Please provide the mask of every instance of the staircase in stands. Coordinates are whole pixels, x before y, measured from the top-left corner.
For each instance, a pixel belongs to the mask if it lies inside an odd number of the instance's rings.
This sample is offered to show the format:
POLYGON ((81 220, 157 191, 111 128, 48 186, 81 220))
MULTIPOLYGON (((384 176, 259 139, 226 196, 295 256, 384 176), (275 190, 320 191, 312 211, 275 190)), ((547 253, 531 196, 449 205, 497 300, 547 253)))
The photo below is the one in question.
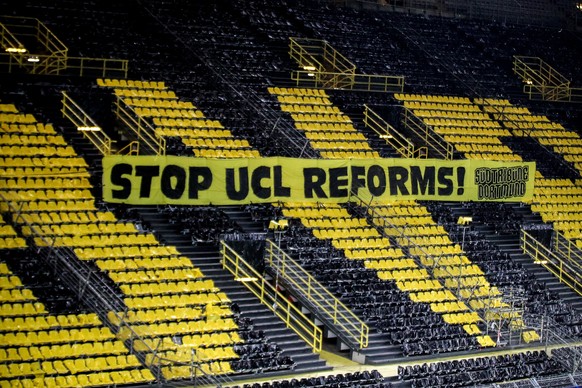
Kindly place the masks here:
MULTIPOLYGON (((319 358, 318 354, 313 353, 298 336, 289 329, 264 306, 258 301, 256 297, 239 282, 235 281, 233 276, 220 265, 221 259, 218 244, 204 243, 193 245, 190 237, 182 234, 175 226, 170 223, 167 216, 159 212, 156 207, 141 206, 136 208, 143 220, 148 223, 158 236, 167 244, 175 246, 184 256, 189 257, 196 266, 208 277, 214 281, 215 285, 225 292, 230 299, 238 305, 242 317, 251 319, 255 330, 262 330, 270 341, 279 345, 285 355, 290 356, 296 364, 294 372, 318 372, 332 369, 325 361, 319 358)), ((270 372, 275 375, 279 372, 270 372)), ((265 373, 266 377, 271 373, 265 373)))

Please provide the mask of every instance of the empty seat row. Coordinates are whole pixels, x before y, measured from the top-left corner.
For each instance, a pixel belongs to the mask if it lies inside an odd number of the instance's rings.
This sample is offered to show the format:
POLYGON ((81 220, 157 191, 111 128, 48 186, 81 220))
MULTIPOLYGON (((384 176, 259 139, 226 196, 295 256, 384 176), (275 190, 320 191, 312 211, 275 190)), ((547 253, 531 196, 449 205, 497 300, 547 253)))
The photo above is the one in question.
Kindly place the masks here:
POLYGON ((71 177, 73 178, 51 177, 45 177, 41 178, 11 178, 13 179, 0 178, 0 188, 9 188, 13 189, 17 188, 22 189, 41 189, 45 188, 47 189, 51 188, 56 189, 61 188, 76 188, 74 189, 90 188, 91 184, 87 178, 79 178, 71 177))
POLYGON ((143 107, 133 107, 136 114, 143 117, 147 117, 184 118, 188 119, 195 118, 204 118, 204 114, 200 110, 192 109, 171 108, 143 107))
POLYGON ((271 94, 278 95, 282 95, 305 96, 328 97, 326 92, 322 89, 310 88, 295 88, 273 87, 269 87, 268 90, 271 94))
POLYGON ((164 99, 177 99, 175 92, 169 90, 161 89, 144 89, 126 88, 124 89, 116 87, 114 90, 114 94, 119 97, 145 98, 164 99))
POLYGON ((68 189, 51 189, 44 188, 40 189, 15 189, 17 190, 1 189, 0 191, 7 201, 35 201, 58 200, 91 200, 94 198, 89 189, 78 189, 74 188, 68 189))
POLYGON ((131 246, 137 249, 136 244, 141 245, 141 250, 146 250, 148 246, 157 246, 159 243, 153 234, 144 234, 137 233, 133 234, 123 234, 117 235, 101 234, 78 236, 79 235, 69 236, 48 236, 43 239, 36 237, 35 242, 37 246, 47 246, 61 247, 65 246, 72 247, 106 247, 112 250, 117 246, 131 246))
POLYGON ((216 293, 200 293, 184 295, 161 296, 127 297, 125 300, 129 309, 144 309, 168 307, 180 307, 200 305, 206 305, 210 303, 217 303, 219 304, 229 302, 230 300, 223 292, 216 293))
POLYGON ((164 81, 158 81, 136 80, 121 79, 111 78, 97 78, 97 84, 102 87, 122 88, 125 87, 129 88, 148 89, 165 89, 166 87, 164 81))
POLYGON ((159 126, 155 127, 155 131, 158 136, 164 136, 171 137, 212 139, 223 138, 230 138, 231 134, 229 130, 225 129, 216 129, 215 127, 202 125, 198 127, 184 128, 179 127, 159 126))
POLYGON ((5 156, 29 156, 42 155, 50 157, 56 156, 59 157, 64 157, 75 156, 76 153, 72 147, 68 146, 41 146, 19 145, 0 145, 0 153, 5 156))
POLYGON ((12 218, 14 222, 19 222, 21 216, 26 224, 32 224, 45 225, 52 230, 59 230, 56 226, 60 226, 60 231, 65 232, 61 234, 71 234, 69 228, 78 228, 77 224, 83 224, 83 229, 73 234, 94 234, 92 233, 83 233, 83 230, 96 232, 96 228, 105 233, 111 230, 119 231, 123 231, 131 229, 126 223, 115 224, 115 217, 111 212, 93 211, 69 211, 65 209, 58 211, 51 210, 50 212, 46 211, 25 213, 13 214, 12 218), (71 226, 65 226, 61 224, 68 224, 71 226), (101 228, 107 229, 105 231, 101 228))
MULTIPOLYGON (((18 132, 14 131, 14 133, 11 132, 7 134, 0 135, 0 144, 6 146, 10 145, 13 146, 17 146, 20 148, 24 148, 25 146, 36 145, 55 145, 66 146, 68 147, 66 142, 60 136, 44 134, 38 134, 34 132, 25 134, 21 134, 18 132)), ((15 129, 22 129, 20 126, 15 129)), ((36 129, 34 126, 31 130, 36 129)))
POLYGON ((20 317, 5 317, 0 319, 2 326, 2 331, 24 331, 47 330, 53 328, 60 328, 81 327, 96 326, 101 325, 101 322, 95 313, 91 313, 89 314, 47 315, 43 315, 20 317))
POLYGON ((124 322, 132 323, 135 322, 157 322, 205 319, 208 317, 229 317, 233 314, 228 306, 224 306, 213 304, 207 304, 195 307, 190 306, 159 308, 132 310, 117 313, 110 311, 107 315, 109 321, 114 325, 119 326, 124 322))
MULTIPOLYGON (((22 216, 30 225, 22 226, 22 233, 26 236, 37 234, 48 236, 69 236, 102 235, 119 235, 119 237, 125 236, 129 238, 139 234, 134 223, 110 223, 106 222, 90 223, 88 218, 85 220, 72 220, 68 219, 66 224, 52 223, 52 219, 48 220, 41 220, 42 224, 39 224, 32 214, 29 213, 22 216), (82 228, 78 227, 83 224, 82 228)), ((58 218, 58 213, 52 213, 58 218)), ((59 223, 64 220, 59 219, 59 223)), ((148 237, 150 240, 152 237, 148 237)))
POLYGON ((205 280, 173 281, 167 281, 151 283, 144 283, 120 284, 120 289, 128 296, 150 295, 169 294, 175 294, 177 293, 186 294, 202 292, 214 292, 218 291, 211 279, 203 279, 205 280))
POLYGON ((5 364, 0 364, 0 375, 3 378, 11 378, 35 375, 61 375, 85 373, 98 371, 119 370, 141 367, 141 364, 135 355, 119 355, 117 356, 95 357, 71 358, 67 358, 63 360, 25 362, 5 364))
POLYGON ((127 284, 159 281, 180 280, 184 280, 186 279, 191 280, 203 278, 203 275, 199 268, 191 267, 175 269, 168 269, 164 268, 148 269, 150 270, 142 269, 132 269, 125 271, 113 271, 108 274, 115 282, 127 284))
MULTIPOLYGON (((105 257, 102 253, 93 255, 94 254, 94 250, 88 253, 84 250, 82 250, 79 257, 86 259, 97 259, 96 263, 100 269, 107 271, 129 271, 153 269, 170 269, 174 268, 185 269, 186 273, 189 273, 189 269, 195 270, 194 274, 197 273, 192 265, 190 260, 186 257, 180 256, 138 257, 129 257, 123 256, 117 257, 113 257, 106 259, 98 259, 101 257, 105 257)), ((125 278, 121 280, 125 282, 125 278)))
POLYGON ((194 154, 196 157, 211 158, 256 158, 260 157, 259 152, 253 149, 194 149, 194 154))
POLYGON ((44 344, 59 343, 84 342, 97 340, 101 341, 115 338, 109 329, 103 327, 101 328, 96 327, 92 328, 68 329, 47 330, 24 332, 16 332, 0 333, 0 341, 6 346, 24 346, 44 344))
POLYGON ((135 334, 141 338, 167 336, 171 336, 183 334, 200 333, 209 333, 236 330, 238 327, 232 318, 217 318, 208 321, 202 320, 157 323, 143 324, 135 324, 131 326, 131 331, 126 327, 121 327, 117 337, 125 339, 135 338, 135 334))
POLYGON ((64 359, 62 358, 93 356, 102 355, 118 355, 127 354, 127 349, 121 341, 115 340, 96 341, 90 340, 91 341, 63 344, 49 344, 37 346, 26 346, 7 348, 0 348, 0 362, 28 361, 37 360, 64 359))
POLYGON ((0 167, 6 168, 15 167, 21 168, 26 167, 88 167, 84 159, 79 157, 20 157, 16 156, 14 157, 4 157, 0 158, 0 167))
POLYGON ((46 124, 34 122, 35 123, 14 123, 0 122, 0 127, 5 134, 5 136, 10 136, 11 139, 13 135, 18 136, 24 136, 23 138, 19 138, 25 144, 27 144, 29 140, 36 144, 36 140, 43 142, 48 139, 53 139, 56 143, 49 143, 52 144, 65 144, 62 140, 55 139, 52 137, 47 137, 47 135, 54 135, 56 132, 52 124, 46 124), (34 139, 27 140, 26 137, 28 137, 30 136, 34 139), (38 137, 38 139, 34 138, 38 137))
POLYGON ((123 99, 125 103, 130 106, 141 107, 150 107, 168 109, 195 109, 194 105, 189 101, 171 100, 165 99, 147 98, 127 98, 127 97, 123 99))
POLYGON ((121 385, 141 383, 150 383, 156 380, 149 369, 133 369, 128 370, 105 372, 101 372, 73 375, 50 377, 37 377, 33 379, 15 379, 7 381, 9 387, 18 388, 38 387, 39 386, 50 388, 75 388, 81 386, 104 386, 121 385))
POLYGON ((75 252, 80 259, 114 258, 126 258, 143 257, 150 258, 160 256, 164 256, 176 255, 179 253, 175 247, 171 246, 161 246, 157 245, 147 246, 141 246, 131 245, 129 246, 113 246, 74 248, 75 252))
POLYGON ((34 123, 36 120, 32 114, 15 113, 9 112, 11 113, 1 112, 0 113, 0 122, 3 123, 22 123, 27 124, 34 123))

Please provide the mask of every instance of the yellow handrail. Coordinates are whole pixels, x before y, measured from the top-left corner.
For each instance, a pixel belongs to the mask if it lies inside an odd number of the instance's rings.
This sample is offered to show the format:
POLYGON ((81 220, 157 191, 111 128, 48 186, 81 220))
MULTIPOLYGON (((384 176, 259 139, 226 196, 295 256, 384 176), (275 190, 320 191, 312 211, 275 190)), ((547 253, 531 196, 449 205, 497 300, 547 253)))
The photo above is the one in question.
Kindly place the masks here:
POLYGON ((32 74, 50 74, 54 75, 71 74, 74 69, 79 76, 87 75, 127 77, 128 67, 128 60, 119 59, 99 58, 73 57, 68 55, 69 49, 52 31, 39 20, 35 18, 0 15, 0 47, 4 48, 3 52, 8 48, 13 49, 0 55, 0 65, 8 66, 8 72, 11 72, 13 67, 23 68, 32 74), (30 42, 34 41, 34 51, 24 46, 21 42, 30 42))
POLYGON ((413 158, 416 156, 420 156, 415 151, 415 146, 410 140, 402 135, 402 134, 389 124, 366 104, 364 104, 364 124, 376 132, 381 139, 383 139, 399 153, 406 158, 413 158))
POLYGON ((574 242, 566 238, 562 232, 555 230, 554 232, 553 245, 553 249, 567 259, 573 266, 578 267, 582 270, 582 251, 577 246, 574 242))
POLYGON ((453 158, 454 147, 446 139, 436 132, 420 118, 414 114, 414 113, 411 109, 404 107, 403 116, 404 114, 403 124, 411 131, 424 141, 427 146, 431 146, 431 149, 439 154, 443 158, 447 160, 452 160, 453 158))
POLYGON ((291 72, 291 78, 297 86, 317 88, 339 89, 359 91, 378 92, 402 92, 404 87, 404 76, 373 75, 330 72, 322 71, 322 72, 303 70, 299 70, 291 72))
POLYGON ((523 91, 532 99, 539 98, 550 101, 575 102, 582 102, 582 88, 572 88, 568 79, 547 63, 538 57, 522 56, 514 56, 513 65, 513 71, 524 83, 523 91))
POLYGON ((310 70, 314 70, 320 72, 330 71, 345 74, 355 74, 356 66, 343 55, 324 40, 306 38, 290 37, 290 43, 289 45, 291 58, 297 61, 301 67, 310 66, 315 68, 310 70))
POLYGON ((559 281, 565 284, 578 294, 582 296, 582 272, 580 268, 576 267, 565 261, 538 241, 526 231, 522 230, 520 236, 520 246, 523 252, 532 257, 535 263, 543 266, 557 277, 559 281))
POLYGON ((166 141, 164 138, 157 135, 153 126, 142 117, 135 112, 132 107, 129 106, 123 102, 123 98, 118 96, 115 102, 115 112, 117 116, 137 137, 141 142, 158 155, 165 155, 166 151, 166 141))
POLYGON ((78 70, 79 77, 89 75, 97 77, 114 77, 127 78, 129 63, 129 61, 125 59, 105 58, 76 57, 66 56, 66 68, 69 72, 73 69, 78 70))
POLYGON ((332 322, 332 324, 342 331, 357 344, 360 349, 368 346, 369 327, 363 321, 305 270, 296 262, 272 241, 267 239, 267 257, 268 265, 275 269, 277 272, 291 288, 301 292, 314 307, 332 322))
POLYGON ((291 73, 291 79, 296 82, 297 86, 304 87, 340 89, 365 91, 388 92, 403 92, 404 77, 400 76, 369 75, 365 74, 356 74, 356 65, 335 49, 325 40, 290 37, 289 52, 291 59, 295 60, 302 69, 291 73))
POLYGON ((323 57, 324 61, 330 64, 332 70, 343 73, 349 73, 354 74, 356 70, 356 65, 350 61, 342 54, 334 48, 326 41, 322 41, 323 43, 323 57))
POLYGON ((221 241, 222 267, 232 273, 235 279, 243 283, 260 301, 264 305, 279 317, 284 322, 287 327, 291 329, 310 346, 313 351, 317 353, 321 352, 322 346, 322 331, 318 326, 301 312, 301 311, 263 277, 237 253, 223 241, 221 241))
POLYGON ((24 58, 24 54, 28 51, 25 47, 13 33, 2 23, 0 23, 0 48, 7 53, 16 59, 20 63, 24 58))
POLYGON ((139 155, 139 142, 135 141, 133 141, 129 143, 124 147, 117 151, 117 154, 122 155, 139 155))
POLYGON ((61 92, 63 96, 61 111, 64 117, 68 118, 78 129, 83 135, 86 138, 98 149, 101 154, 105 156, 111 154, 112 140, 78 104, 69 97, 65 91, 61 92))
POLYGON ((290 38, 289 53, 290 57, 294 60, 303 68, 307 68, 311 71, 325 71, 324 65, 316 58, 312 55, 309 49, 316 49, 319 47, 315 45, 311 46, 306 45, 298 43, 298 38, 290 38))

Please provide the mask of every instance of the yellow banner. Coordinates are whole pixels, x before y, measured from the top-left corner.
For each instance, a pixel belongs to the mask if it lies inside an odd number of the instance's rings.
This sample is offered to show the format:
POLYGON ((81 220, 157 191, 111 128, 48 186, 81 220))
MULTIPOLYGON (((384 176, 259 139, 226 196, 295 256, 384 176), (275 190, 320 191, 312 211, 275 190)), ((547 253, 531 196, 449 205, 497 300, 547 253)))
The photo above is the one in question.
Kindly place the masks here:
POLYGON ((535 162, 498 162, 478 160, 392 159, 381 159, 335 160, 286 158, 282 157, 239 159, 211 159, 171 156, 115 156, 103 157, 103 195, 106 202, 137 204, 215 205, 260 203, 284 201, 317 202, 347 202, 354 194, 361 199, 394 200, 483 201, 525 202, 531 200, 534 186, 535 162))

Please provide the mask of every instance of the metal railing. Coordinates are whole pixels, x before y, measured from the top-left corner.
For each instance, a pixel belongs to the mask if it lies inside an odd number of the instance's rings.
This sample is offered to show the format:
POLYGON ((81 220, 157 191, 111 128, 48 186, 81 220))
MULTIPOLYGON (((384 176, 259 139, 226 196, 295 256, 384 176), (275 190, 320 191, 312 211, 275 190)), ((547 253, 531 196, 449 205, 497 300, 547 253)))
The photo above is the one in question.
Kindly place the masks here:
POLYGON ((117 154, 124 155, 139 155, 139 142, 135 141, 132 141, 118 151, 117 154))
POLYGON ((356 74, 356 66, 342 54, 331 46, 328 42, 323 40, 291 37, 289 45, 289 54, 291 59, 295 60, 302 69, 291 73, 291 79, 300 87, 324 88, 376 92, 402 92, 404 87, 404 77, 398 76, 356 74))
POLYGON ((530 99, 540 99, 548 101, 557 101, 582 103, 582 88, 572 88, 569 80, 548 64, 539 57, 519 56, 514 56, 513 65, 513 72, 525 83, 523 89, 530 99))
POLYGON ((329 71, 342 74, 355 74, 356 66, 338 51, 331 46, 328 42, 324 40, 304 38, 290 37, 289 50, 290 57, 298 63, 302 67, 307 70, 311 70, 317 72, 324 72, 329 71))
POLYGON ((267 265, 271 267, 283 280, 293 290, 300 293, 309 304, 313 306, 315 314, 323 321, 333 326, 334 333, 337 329, 337 334, 345 340, 348 345, 362 349, 368 346, 369 327, 362 320, 322 285, 278 246, 272 241, 267 239, 267 265))
POLYGON ((66 56, 66 68, 67 74, 72 73, 71 70, 75 70, 75 74, 82 76, 91 76, 105 78, 109 78, 113 77, 120 78, 127 78, 128 73, 129 61, 126 59, 104 58, 76 57, 66 56))
POLYGON ((579 370, 582 365, 582 345, 579 338, 574 331, 566 329, 563 325, 557 322, 551 312, 546 312, 544 315, 538 316, 538 320, 543 320, 542 340, 545 342, 546 350, 547 351, 549 345, 553 345, 554 349, 559 348, 568 353, 565 357, 559 357, 557 361, 561 363, 566 369, 574 373, 579 370))
POLYGON ((21 67, 26 68, 28 72, 35 74, 57 74, 62 70, 66 68, 66 60, 68 49, 57 37, 53 32, 49 29, 39 20, 35 18, 7 16, 0 16, 0 21, 5 29, 15 37, 21 38, 22 41, 33 39, 41 48, 37 53, 27 49, 26 51, 11 55, 21 67), (44 53, 41 56, 40 52, 44 53))
POLYGON ((3 52, 0 56, 0 64, 8 67, 8 72, 12 72, 13 68, 23 68, 31 74, 49 74, 53 75, 70 74, 75 74, 80 76, 89 75, 104 77, 108 76, 127 77, 129 60, 119 59, 75 57, 68 55, 69 49, 54 33, 39 20, 35 18, 6 16, 0 16, 0 46, 3 52), (43 48, 38 52, 33 52, 27 49, 20 41, 34 39, 37 45, 43 48), (9 48, 19 48, 24 50, 12 51, 5 51, 9 48))
POLYGON ((296 70, 291 72, 291 78, 297 86, 302 87, 340 89, 347 90, 373 92, 402 92, 404 88, 404 76, 398 76, 374 75, 343 73, 323 71, 296 70))
POLYGON ((104 77, 127 77, 129 60, 121 59, 94 58, 80 57, 57 57, 49 55, 33 55, 39 62, 28 62, 28 55, 19 54, 15 55, 7 53, 0 53, 0 66, 6 67, 8 74, 19 68, 25 68, 29 73, 34 74, 69 75, 104 77))
POLYGON ((143 145, 157 155, 165 155, 166 151, 166 140, 162 137, 157 135, 155 129, 151 124, 138 114, 129 106, 124 102, 122 97, 117 96, 117 97, 114 103, 114 111, 121 122, 123 122, 127 127, 136 137, 142 146, 143 145))
POLYGON ((446 160, 453 160, 454 149, 453 145, 446 141, 442 136, 437 133, 419 117, 415 115, 411 109, 403 107, 403 116, 402 123, 421 140, 426 144, 429 149, 436 153, 440 157, 446 160))
POLYGON ((23 54, 27 52, 27 51, 23 44, 19 40, 7 27, 4 23, 0 23, 0 47, 4 53, 3 56, 5 56, 15 60, 20 67, 25 57, 23 54))
POLYGON ((557 277, 560 282, 565 284, 575 292, 582 296, 582 271, 580 267, 571 263, 567 262, 550 250, 531 235, 525 231, 521 229, 520 238, 520 246, 523 252, 529 255, 534 261, 534 263, 541 265, 557 277))
POLYGON ((103 156, 111 155, 112 151, 112 140, 80 106, 64 91, 62 91, 62 106, 61 111, 64 117, 68 118, 77 128, 78 131, 82 133, 84 137, 90 141, 99 151, 103 156))
POLYGON ((300 44, 297 38, 292 38, 291 36, 289 46, 289 54, 291 58, 297 62, 300 67, 314 71, 325 71, 325 66, 316 58, 316 54, 320 49, 320 45, 310 45, 305 42, 304 44, 300 44))
POLYGON ((223 241, 220 242, 222 255, 221 262, 223 267, 233 274, 234 280, 243 283, 259 300, 264 305, 282 320, 288 328, 292 330, 316 353, 321 352, 322 346, 322 331, 313 321, 306 316, 284 295, 273 286, 235 251, 223 241))
POLYGON ((405 158, 420 158, 424 155, 425 157, 427 153, 426 147, 420 147, 417 149, 413 143, 389 124, 366 104, 364 104, 364 124, 375 132, 382 139, 389 145, 394 148, 397 152, 405 158))
POLYGON ((553 251, 561 255, 573 265, 582 268, 582 251, 576 244, 576 243, 566 238, 563 233, 555 229, 552 240, 552 247, 553 251))

